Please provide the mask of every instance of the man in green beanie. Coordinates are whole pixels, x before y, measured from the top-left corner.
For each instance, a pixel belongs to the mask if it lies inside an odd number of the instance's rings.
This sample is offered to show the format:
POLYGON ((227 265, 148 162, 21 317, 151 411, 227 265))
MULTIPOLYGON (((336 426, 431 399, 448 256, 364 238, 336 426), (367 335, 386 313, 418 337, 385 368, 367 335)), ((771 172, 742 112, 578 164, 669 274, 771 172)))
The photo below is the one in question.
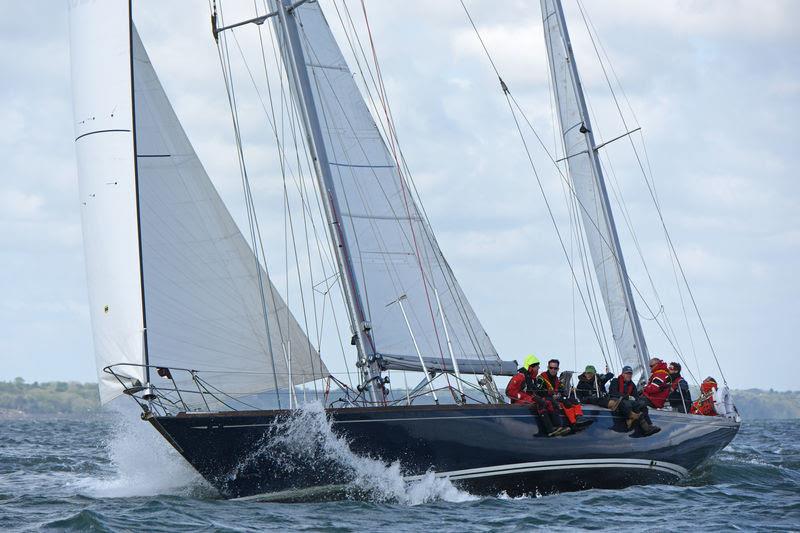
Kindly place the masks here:
POLYGON ((593 365, 588 365, 583 373, 578 376, 578 383, 575 390, 578 400, 586 404, 593 404, 597 405, 603 403, 602 399, 607 398, 606 383, 614 377, 613 373, 607 371, 604 375, 598 375, 593 365))

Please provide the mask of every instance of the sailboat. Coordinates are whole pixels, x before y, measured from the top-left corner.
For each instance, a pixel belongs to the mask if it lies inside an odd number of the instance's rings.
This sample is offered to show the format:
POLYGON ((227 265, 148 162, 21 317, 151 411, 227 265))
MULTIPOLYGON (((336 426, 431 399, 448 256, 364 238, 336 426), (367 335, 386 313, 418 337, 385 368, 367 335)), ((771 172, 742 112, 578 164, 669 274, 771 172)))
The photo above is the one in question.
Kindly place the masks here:
MULTIPOLYGON (((218 40, 235 27, 271 24, 314 173, 336 275, 345 303, 359 383, 352 387, 335 378, 268 273, 257 243, 259 228, 249 217, 250 244, 226 208, 181 126, 134 25, 130 0, 108 0, 101 2, 72 2, 70 16, 75 135, 92 327, 103 404, 127 395, 140 405, 143 418, 225 497, 289 500, 338 496, 348 474, 314 453, 293 458, 280 448, 281 430, 298 409, 297 387, 325 382, 325 414, 333 432, 354 452, 387 463, 398 462, 409 481, 433 472, 476 494, 527 493, 677 482, 728 444, 739 430, 739 419, 652 410, 651 417, 661 431, 645 438, 600 407, 583 406, 589 427, 569 437, 549 438, 527 406, 506 403, 494 380, 518 372, 518 362, 501 359, 449 266, 403 172, 396 150, 372 115, 317 1, 270 0, 266 14, 227 25, 213 12, 213 34, 218 40), (423 381, 397 400, 391 393, 390 372, 418 372, 423 381), (433 382, 443 376, 454 381, 452 403, 439 402, 433 382), (267 409, 253 404, 265 394, 271 398, 267 409)), ((541 0, 545 37, 565 154, 597 280, 620 359, 642 380, 649 355, 630 285, 560 0, 541 0)))

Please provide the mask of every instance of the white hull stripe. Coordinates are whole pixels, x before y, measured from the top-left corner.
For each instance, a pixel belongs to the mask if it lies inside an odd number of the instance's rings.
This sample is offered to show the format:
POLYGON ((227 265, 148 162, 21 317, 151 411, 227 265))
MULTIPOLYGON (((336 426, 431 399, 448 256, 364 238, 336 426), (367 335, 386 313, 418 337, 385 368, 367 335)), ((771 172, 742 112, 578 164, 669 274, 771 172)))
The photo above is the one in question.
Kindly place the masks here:
MULTIPOLYGON (((643 469, 660 471, 681 478, 685 477, 689 474, 688 470, 676 464, 659 461, 636 459, 588 459, 532 462, 452 471, 433 474, 438 478, 447 478, 451 480, 461 480, 549 470, 570 470, 607 468, 622 469, 643 469)), ((255 495, 236 498, 234 500, 250 501, 254 500, 259 501, 282 500, 303 497, 312 497, 325 494, 337 490, 343 490, 347 485, 329 485, 255 495)), ((411 482, 423 479, 422 475, 404 477, 404 481, 411 482)))
MULTIPOLYGON (((682 478, 687 476, 689 472, 682 466, 666 462, 642 459, 613 458, 605 459, 581 459, 546 461, 511 464, 453 471, 447 472, 435 473, 435 477, 446 477, 452 480, 467 479, 530 472, 552 470, 566 470, 604 468, 625 468, 658 470, 682 478)), ((403 479, 410 481, 420 480, 423 476, 408 476, 403 479)))

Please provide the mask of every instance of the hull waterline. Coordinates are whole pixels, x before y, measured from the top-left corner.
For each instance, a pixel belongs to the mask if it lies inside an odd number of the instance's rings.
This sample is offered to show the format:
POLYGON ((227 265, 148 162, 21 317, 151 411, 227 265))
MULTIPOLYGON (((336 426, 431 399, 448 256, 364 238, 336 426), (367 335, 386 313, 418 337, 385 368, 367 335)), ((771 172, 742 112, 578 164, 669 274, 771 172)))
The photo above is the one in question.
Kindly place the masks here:
MULTIPOLYGON (((505 492, 511 496, 595 488, 618 488, 638 484, 675 483, 734 439, 740 424, 728 419, 651 410, 652 421, 663 429, 649 438, 627 429, 622 421, 605 409, 584 405, 585 417, 594 423, 577 434, 549 439, 527 406, 479 405, 471 406, 421 406, 333 409, 327 411, 334 435, 345 438, 352 453, 375 458, 387 463, 399 461, 405 480, 412 481, 432 471, 474 494, 492 495, 505 492)), ((226 497, 295 501, 352 497, 357 489, 350 485, 348 466, 323 452, 290 450, 281 440, 279 428, 292 415, 290 411, 255 411, 247 412, 193 413, 147 418, 199 473, 226 497)))

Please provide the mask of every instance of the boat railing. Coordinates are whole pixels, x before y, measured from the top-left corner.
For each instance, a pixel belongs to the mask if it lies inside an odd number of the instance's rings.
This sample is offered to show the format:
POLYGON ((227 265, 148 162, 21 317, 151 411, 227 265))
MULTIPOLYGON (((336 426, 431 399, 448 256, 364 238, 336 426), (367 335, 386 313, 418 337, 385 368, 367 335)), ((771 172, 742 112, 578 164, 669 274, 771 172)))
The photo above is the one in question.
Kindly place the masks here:
MULTIPOLYGON (((277 390, 265 390, 261 386, 248 390, 229 390, 230 377, 245 374, 258 377, 261 373, 214 370, 206 370, 127 363, 119 363, 103 368, 104 372, 114 377, 121 386, 122 393, 134 399, 146 414, 152 412, 158 415, 172 415, 183 412, 207 412, 223 410, 233 411, 295 408, 309 401, 320 401, 328 407, 397 406, 431 402, 431 391, 438 404, 440 399, 446 403, 505 403, 490 375, 485 375, 473 382, 449 373, 441 386, 432 383, 446 374, 442 372, 425 375, 415 386, 409 387, 407 378, 402 388, 388 389, 383 401, 377 403, 369 401, 365 387, 349 385, 349 373, 305 374, 295 372, 275 375, 278 382, 284 385, 277 390), (455 380, 460 380, 457 388, 455 380), (220 382, 227 381, 227 386, 220 382)), ((274 379, 273 373, 263 373, 264 382, 274 379)), ((388 375, 384 383, 391 382, 388 375)))

